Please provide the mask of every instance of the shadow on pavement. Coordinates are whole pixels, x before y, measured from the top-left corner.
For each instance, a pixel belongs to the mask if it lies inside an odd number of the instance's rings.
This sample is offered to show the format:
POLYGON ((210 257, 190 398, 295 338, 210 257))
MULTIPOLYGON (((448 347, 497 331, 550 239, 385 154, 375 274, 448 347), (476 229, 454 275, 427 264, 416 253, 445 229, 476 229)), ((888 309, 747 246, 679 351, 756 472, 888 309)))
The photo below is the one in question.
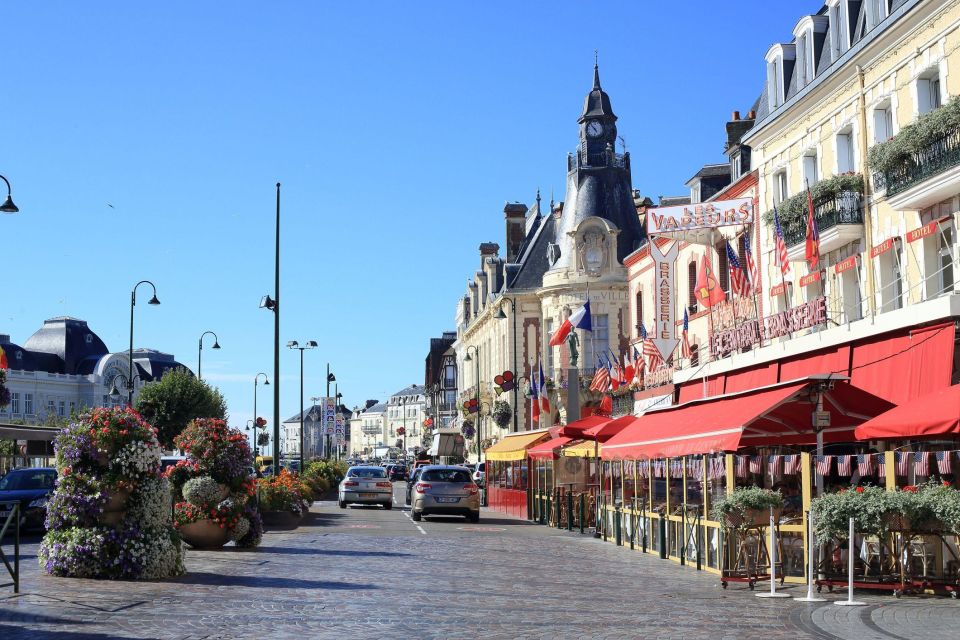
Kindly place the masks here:
MULTIPOLYGON (((42 638, 56 640, 105 640, 119 638, 126 638, 126 636, 98 633, 62 631, 56 631, 48 629, 38 630, 0 624, 0 637, 11 640, 42 638)), ((78 621, 64 621, 65 623, 81 625, 85 623, 78 621)))
POLYGON ((225 586, 282 589, 316 589, 339 590, 370 590, 380 588, 372 584, 300 579, 294 578, 272 577, 263 575, 251 576, 228 575, 200 572, 191 572, 179 578, 172 579, 168 581, 180 584, 192 584, 216 586, 225 586))
POLYGON ((412 554, 407 553, 380 551, 358 551, 327 549, 295 548, 285 547, 274 547, 264 546, 260 548, 265 552, 292 555, 320 555, 350 557, 408 557, 412 554))

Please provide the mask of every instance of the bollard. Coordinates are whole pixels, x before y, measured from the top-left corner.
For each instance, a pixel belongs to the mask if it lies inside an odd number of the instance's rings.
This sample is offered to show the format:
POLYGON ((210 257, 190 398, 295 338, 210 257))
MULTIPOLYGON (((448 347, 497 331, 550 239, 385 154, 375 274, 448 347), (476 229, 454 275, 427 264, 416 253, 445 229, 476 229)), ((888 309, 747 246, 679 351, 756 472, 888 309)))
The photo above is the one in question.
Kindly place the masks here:
POLYGON ((660 542, 659 551, 661 559, 668 559, 667 548, 666 521, 662 512, 659 516, 659 538, 660 542))
POLYGON ((700 513, 699 507, 698 505, 696 516, 696 542, 697 550, 696 567, 697 571, 702 571, 702 533, 700 513))
POLYGON ((685 507, 683 510, 681 524, 681 536, 679 554, 681 567, 686 565, 686 551, 688 539, 687 534, 687 510, 685 507))
POLYGON ((567 530, 572 532, 573 528, 573 497, 572 492, 568 491, 566 495, 567 495, 567 530))
POLYGON ((642 503, 641 514, 641 519, 643 523, 642 542, 642 550, 645 554, 647 551, 647 536, 648 522, 646 518, 646 500, 644 499, 642 503))
POLYGON ((622 545, 621 514, 621 507, 615 507, 614 515, 615 521, 615 543, 618 547, 622 545))
POLYGON ((584 533, 585 506, 585 500, 584 493, 580 492, 579 509, 579 522, 580 534, 584 533))
POLYGON ((854 534, 854 519, 852 516, 849 520, 848 557, 848 599, 845 601, 839 601, 835 602, 836 605, 847 606, 866 606, 868 603, 853 600, 854 584, 854 534))
POLYGON ((770 562, 770 591, 767 593, 760 593, 756 594, 757 597, 768 598, 790 598, 789 594, 776 592, 776 563, 777 555, 776 538, 775 533, 776 529, 773 508, 770 508, 769 529, 769 549, 768 554, 770 562))

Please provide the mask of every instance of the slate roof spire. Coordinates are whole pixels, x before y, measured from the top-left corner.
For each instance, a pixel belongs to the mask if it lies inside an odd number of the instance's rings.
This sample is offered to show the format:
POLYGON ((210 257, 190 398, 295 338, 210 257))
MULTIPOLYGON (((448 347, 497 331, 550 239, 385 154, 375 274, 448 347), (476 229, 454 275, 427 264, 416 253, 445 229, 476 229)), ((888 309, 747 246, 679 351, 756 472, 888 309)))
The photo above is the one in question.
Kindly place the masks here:
POLYGON ((603 118, 609 121, 614 121, 618 118, 613 113, 609 97, 603 90, 600 83, 598 65, 595 61, 593 87, 585 99, 583 112, 577 122, 582 123, 588 118, 603 118))

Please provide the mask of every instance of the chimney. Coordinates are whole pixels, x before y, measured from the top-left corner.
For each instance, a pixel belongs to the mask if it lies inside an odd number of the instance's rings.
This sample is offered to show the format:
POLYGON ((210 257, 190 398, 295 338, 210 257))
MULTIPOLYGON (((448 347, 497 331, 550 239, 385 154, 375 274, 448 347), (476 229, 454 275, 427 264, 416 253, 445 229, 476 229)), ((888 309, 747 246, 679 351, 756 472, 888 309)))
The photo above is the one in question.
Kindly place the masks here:
POLYGON ((732 113, 731 119, 732 121, 736 121, 740 120, 740 113, 738 110, 734 110, 732 113))
POLYGON ((747 119, 752 120, 756 119, 756 113, 754 110, 750 110, 747 115, 747 119))
POLYGON ((525 236, 525 218, 528 210, 527 206, 521 203, 505 203, 504 210, 503 208, 506 227, 506 263, 514 263, 518 257, 520 248, 525 236))

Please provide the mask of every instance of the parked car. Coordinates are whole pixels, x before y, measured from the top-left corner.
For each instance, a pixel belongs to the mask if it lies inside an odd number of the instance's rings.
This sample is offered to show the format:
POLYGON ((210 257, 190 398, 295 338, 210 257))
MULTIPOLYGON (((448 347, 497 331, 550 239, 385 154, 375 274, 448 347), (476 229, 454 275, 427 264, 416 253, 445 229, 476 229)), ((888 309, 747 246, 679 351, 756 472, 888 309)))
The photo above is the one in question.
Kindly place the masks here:
POLYGON ((394 465, 388 470, 389 479, 392 481, 401 480, 405 480, 407 477, 407 468, 403 465, 394 465))
POLYGON ((186 459, 186 456, 180 455, 161 456, 161 472, 165 471, 170 467, 174 466, 181 460, 186 459))
POLYGON ((340 508, 346 508, 348 504, 380 504, 386 509, 391 509, 393 504, 393 487, 384 468, 375 466, 357 466, 348 468, 346 475, 339 485, 338 496, 338 503, 340 508))
POLYGON ((415 468, 411 471, 409 479, 407 481, 405 503, 407 506, 411 506, 413 488, 420 476, 420 475, 425 467, 426 466, 422 465, 415 468))
POLYGON ((485 483, 485 461, 477 464, 475 469, 473 470, 472 475, 473 480, 477 485, 482 487, 485 483))
POLYGON ((0 480, 0 528, 12 510, 12 505, 3 503, 20 503, 21 518, 20 523, 22 529, 43 529, 46 515, 46 505, 55 488, 57 473, 54 468, 28 468, 12 470, 0 480))
POLYGON ((424 467, 417 482, 413 486, 412 520, 419 521, 426 515, 463 515, 473 522, 478 522, 480 517, 480 503, 478 486, 473 482, 467 469, 460 466, 433 465, 424 467))

